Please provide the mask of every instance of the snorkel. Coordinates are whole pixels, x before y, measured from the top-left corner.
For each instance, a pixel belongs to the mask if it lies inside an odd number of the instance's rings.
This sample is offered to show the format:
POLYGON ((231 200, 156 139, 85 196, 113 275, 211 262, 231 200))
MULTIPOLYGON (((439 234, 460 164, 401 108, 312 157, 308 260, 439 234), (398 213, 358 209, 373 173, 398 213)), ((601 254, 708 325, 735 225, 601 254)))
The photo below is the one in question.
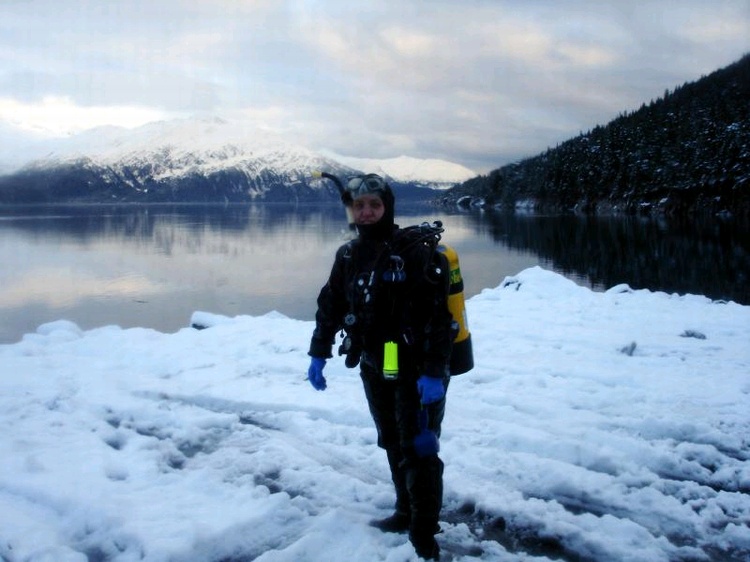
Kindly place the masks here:
POLYGON ((346 192, 343 182, 335 175, 325 172, 320 172, 316 171, 311 175, 315 178, 322 178, 330 180, 336 185, 340 195, 342 203, 345 208, 349 230, 354 231, 357 229, 356 228, 351 207, 351 199, 346 192))

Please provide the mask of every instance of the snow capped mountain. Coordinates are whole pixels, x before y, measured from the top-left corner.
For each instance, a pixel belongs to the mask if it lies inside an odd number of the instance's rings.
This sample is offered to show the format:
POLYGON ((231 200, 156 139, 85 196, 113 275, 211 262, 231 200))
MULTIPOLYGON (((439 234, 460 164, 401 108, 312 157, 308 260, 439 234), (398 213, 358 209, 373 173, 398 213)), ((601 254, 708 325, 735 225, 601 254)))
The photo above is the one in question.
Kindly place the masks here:
POLYGON ((421 160, 405 157, 383 160, 345 158, 318 152, 289 142, 278 135, 242 122, 213 117, 156 122, 131 130, 114 127, 99 128, 71 137, 51 148, 44 158, 33 161, 14 174, 0 179, 0 202, 140 201, 145 202, 168 201, 315 201, 339 197, 334 185, 313 178, 313 172, 324 171, 343 177, 362 171, 385 175, 401 197, 430 198, 431 188, 448 188, 476 174, 461 166, 438 160, 421 160))
POLYGON ((63 144, 46 159, 34 163, 38 166, 45 166, 53 162, 61 164, 86 158, 96 164, 108 166, 140 166, 153 164, 155 179, 199 173, 210 174, 223 169, 232 168, 247 169, 250 161, 262 161, 267 167, 304 172, 315 170, 322 166, 332 165, 326 159, 305 148, 288 144, 272 133, 229 122, 219 118, 181 120, 151 123, 132 130, 113 127, 98 128, 76 136, 63 144))
POLYGON ((350 157, 330 153, 331 157, 337 161, 356 169, 385 176, 397 181, 405 183, 413 182, 420 183, 438 184, 442 186, 451 187, 457 183, 463 182, 479 174, 459 164, 437 159, 420 159, 404 156, 387 159, 373 159, 350 157))

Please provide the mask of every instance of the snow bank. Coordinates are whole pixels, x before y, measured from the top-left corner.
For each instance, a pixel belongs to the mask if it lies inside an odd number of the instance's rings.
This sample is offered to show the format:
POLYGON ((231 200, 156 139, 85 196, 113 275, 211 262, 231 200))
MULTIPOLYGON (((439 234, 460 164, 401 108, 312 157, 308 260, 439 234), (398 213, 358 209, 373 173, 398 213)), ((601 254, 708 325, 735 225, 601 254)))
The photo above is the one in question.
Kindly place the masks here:
MULTIPOLYGON (((197 311, 189 322, 207 329, 186 328, 174 334, 109 326, 87 331, 63 320, 42 326, 17 344, 0 346, 0 555, 4 560, 33 562, 132 561, 416 561, 405 535, 384 535, 367 525, 367 520, 388 514, 394 500, 384 454, 379 450, 356 372, 347 370, 339 358, 327 363, 328 391, 316 393, 305 379, 306 351, 313 324, 276 315, 228 318, 197 311)), ((750 553, 750 308, 700 297, 636 291, 622 285, 598 294, 548 271, 532 267, 471 299, 467 304, 476 369, 451 381, 441 452, 446 463, 443 532, 437 537, 448 560, 583 560, 655 562, 682 560, 745 560, 750 553)))

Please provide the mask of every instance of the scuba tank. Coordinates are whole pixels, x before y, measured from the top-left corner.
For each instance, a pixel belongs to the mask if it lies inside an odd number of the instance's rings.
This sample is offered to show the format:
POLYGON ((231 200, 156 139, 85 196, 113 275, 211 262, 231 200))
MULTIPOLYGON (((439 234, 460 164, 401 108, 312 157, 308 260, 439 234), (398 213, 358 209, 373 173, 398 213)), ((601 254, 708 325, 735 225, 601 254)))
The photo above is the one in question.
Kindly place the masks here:
POLYGON ((471 370, 474 366, 472 345, 465 306, 463 281, 457 253, 453 248, 444 244, 439 244, 436 249, 445 256, 449 265, 449 276, 450 282, 448 300, 448 307, 454 321, 458 326, 458 331, 453 342, 449 368, 451 376, 462 374, 471 370))

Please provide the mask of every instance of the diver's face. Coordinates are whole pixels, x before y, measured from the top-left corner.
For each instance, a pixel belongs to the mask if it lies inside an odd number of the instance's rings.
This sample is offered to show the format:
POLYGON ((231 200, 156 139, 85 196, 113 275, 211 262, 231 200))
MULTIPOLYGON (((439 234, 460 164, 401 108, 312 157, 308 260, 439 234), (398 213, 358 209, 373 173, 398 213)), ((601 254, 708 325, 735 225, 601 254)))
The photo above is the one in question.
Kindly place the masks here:
POLYGON ((353 200, 352 205, 353 216, 355 224, 361 225, 376 224, 383 216, 385 211, 384 202, 376 195, 366 194, 360 196, 353 200))

